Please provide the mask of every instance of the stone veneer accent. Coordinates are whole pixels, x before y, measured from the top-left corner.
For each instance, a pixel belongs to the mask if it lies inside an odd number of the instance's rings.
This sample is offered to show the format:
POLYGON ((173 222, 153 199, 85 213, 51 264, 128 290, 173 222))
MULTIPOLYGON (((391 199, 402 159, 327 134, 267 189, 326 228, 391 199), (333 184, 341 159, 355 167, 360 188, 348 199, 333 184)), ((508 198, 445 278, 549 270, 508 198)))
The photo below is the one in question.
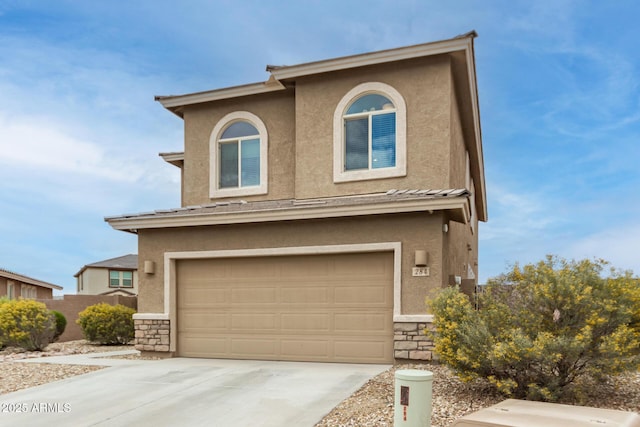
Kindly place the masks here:
POLYGON ((134 319, 135 339, 135 349, 142 351, 169 352, 170 344, 170 320, 165 320, 155 319, 151 320, 147 319, 134 319))
MULTIPOLYGON (((425 334, 425 330, 433 330, 433 324, 425 322, 394 322, 394 355, 395 359, 420 360, 427 361, 436 359, 433 353, 434 344, 431 338, 425 334)), ((140 351, 163 352, 169 352, 170 344, 170 321, 157 319, 134 319, 135 337, 135 348, 140 351)))
POLYGON ((433 341, 429 336, 425 334, 425 328, 430 331, 434 328, 432 323, 422 322, 394 322, 394 355, 395 359, 423 360, 425 361, 437 359, 433 353, 434 345, 433 341))

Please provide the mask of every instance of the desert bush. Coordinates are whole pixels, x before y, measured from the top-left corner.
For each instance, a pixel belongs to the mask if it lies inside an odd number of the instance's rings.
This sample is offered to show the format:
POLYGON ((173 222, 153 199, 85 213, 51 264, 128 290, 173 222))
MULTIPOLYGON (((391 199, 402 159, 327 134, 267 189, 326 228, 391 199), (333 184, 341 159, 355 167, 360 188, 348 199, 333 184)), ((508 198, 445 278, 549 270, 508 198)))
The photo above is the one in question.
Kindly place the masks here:
POLYGON ((464 381, 484 377, 505 395, 536 400, 555 401, 570 394, 580 395, 581 385, 591 379, 596 379, 640 368, 640 281, 632 277, 632 273, 611 270, 605 278, 602 273, 609 263, 599 260, 568 261, 549 255, 545 260, 522 267, 516 264, 510 271, 490 280, 486 289, 478 295, 478 311, 473 308, 468 298, 456 288, 446 288, 429 302, 434 315, 435 329, 434 339, 435 349, 442 361, 451 367, 464 381))
POLYGON ((130 343, 134 336, 134 323, 132 317, 136 310, 120 304, 114 306, 106 303, 100 303, 88 307, 79 313, 79 317, 76 321, 80 326, 86 339, 89 341, 109 345, 130 343))
POLYGON ((66 317, 60 312, 55 310, 51 310, 52 313, 55 317, 55 321, 56 331, 53 338, 53 342, 56 342, 64 332, 66 328, 67 322, 66 317))
POLYGON ((29 351, 42 350, 52 341, 55 334, 55 316, 49 311, 44 303, 26 299, 18 299, 4 302, 0 304, 0 340, 4 345, 21 347, 29 351))

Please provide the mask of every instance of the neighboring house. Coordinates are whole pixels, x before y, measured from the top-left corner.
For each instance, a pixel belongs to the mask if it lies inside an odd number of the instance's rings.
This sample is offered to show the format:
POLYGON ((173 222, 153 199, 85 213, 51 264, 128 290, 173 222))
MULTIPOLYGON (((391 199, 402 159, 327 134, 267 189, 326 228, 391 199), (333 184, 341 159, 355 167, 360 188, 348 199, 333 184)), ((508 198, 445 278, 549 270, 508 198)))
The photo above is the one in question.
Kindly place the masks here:
POLYGON ((142 350, 189 357, 377 363, 389 363, 396 359, 431 359, 432 344, 423 332, 432 320, 424 301, 435 290, 453 283, 474 284, 478 269, 478 222, 487 220, 485 184, 473 45, 475 31, 449 40, 291 66, 267 66, 270 77, 266 82, 177 96, 157 97, 163 106, 184 120, 184 151, 160 154, 168 162, 182 169, 182 208, 105 218, 114 229, 137 233, 142 267, 136 327, 136 347, 142 350))
POLYGON ((56 285, 2 269, 0 269, 0 298, 5 297, 11 299, 23 298, 26 299, 53 299, 53 290, 63 290, 62 286, 56 285))
POLYGON ((119 257, 97 262, 83 266, 79 272, 74 275, 77 280, 77 294, 82 295, 113 295, 134 296, 138 294, 138 256, 134 254, 131 254, 119 257))

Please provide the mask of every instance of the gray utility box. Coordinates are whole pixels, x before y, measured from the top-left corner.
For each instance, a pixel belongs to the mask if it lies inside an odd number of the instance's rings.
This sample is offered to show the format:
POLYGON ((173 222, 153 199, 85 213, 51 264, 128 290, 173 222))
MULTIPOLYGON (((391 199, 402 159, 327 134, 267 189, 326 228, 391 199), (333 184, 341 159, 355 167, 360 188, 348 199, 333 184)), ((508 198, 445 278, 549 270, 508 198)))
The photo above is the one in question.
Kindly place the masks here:
POLYGON ((504 427, 633 427, 640 427, 640 415, 632 412, 586 407, 508 399, 496 405, 481 410, 461 418, 453 423, 452 427, 476 427, 481 426, 504 427))

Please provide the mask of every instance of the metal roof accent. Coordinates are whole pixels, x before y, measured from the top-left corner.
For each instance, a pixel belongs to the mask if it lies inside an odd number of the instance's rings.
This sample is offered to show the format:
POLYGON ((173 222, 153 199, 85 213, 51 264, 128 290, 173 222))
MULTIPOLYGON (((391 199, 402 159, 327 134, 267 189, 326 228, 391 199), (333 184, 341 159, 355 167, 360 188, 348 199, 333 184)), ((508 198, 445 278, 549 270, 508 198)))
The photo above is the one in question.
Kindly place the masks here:
POLYGON ((384 193, 380 193, 310 199, 295 199, 252 201, 222 201, 204 206, 191 206, 187 209, 168 209, 150 214, 128 215, 117 217, 108 217, 104 219, 115 229, 134 232, 140 229, 206 225, 233 224, 287 220, 314 219, 408 212, 450 211, 451 220, 466 223, 469 219, 469 191, 465 189, 449 189, 447 190, 394 190, 384 193))

